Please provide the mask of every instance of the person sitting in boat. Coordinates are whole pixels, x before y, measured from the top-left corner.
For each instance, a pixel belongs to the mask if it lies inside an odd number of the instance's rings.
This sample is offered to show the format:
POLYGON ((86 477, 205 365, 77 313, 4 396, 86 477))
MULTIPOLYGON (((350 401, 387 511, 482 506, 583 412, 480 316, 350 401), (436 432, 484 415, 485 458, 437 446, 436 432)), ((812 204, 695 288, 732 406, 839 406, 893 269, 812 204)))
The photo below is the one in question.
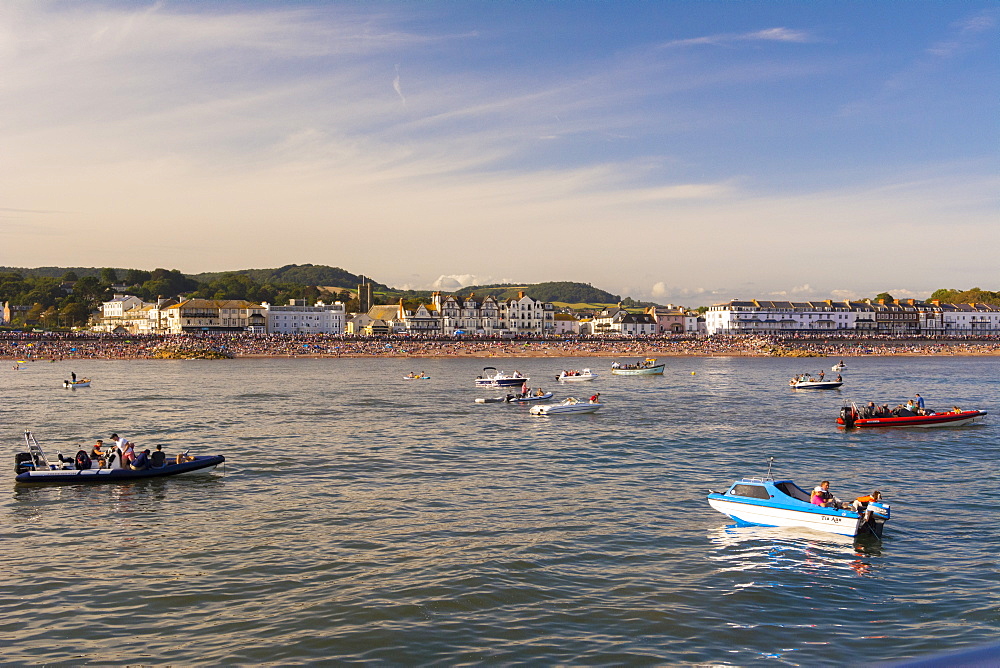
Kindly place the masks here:
POLYGON ((183 452, 178 454, 175 461, 176 464, 181 464, 187 462, 194 461, 195 457, 188 455, 188 451, 183 452))
POLYGON ((543 389, 539 387, 539 388, 536 389, 535 394, 534 396, 539 397, 544 395, 544 393, 543 389))
POLYGON ((619 369, 621 368, 621 364, 619 362, 615 361, 611 366, 612 369, 619 369))
POLYGON ((837 508, 841 507, 842 502, 833 495, 829 490, 830 482, 825 480, 812 490, 811 501, 812 504, 824 507, 837 508))
POLYGON ((130 463, 130 468, 133 470, 147 470, 150 466, 150 450, 147 448, 138 454, 130 463))
POLYGON ((162 444, 157 444, 154 451, 150 457, 150 463, 153 468, 159 468, 164 465, 166 456, 162 449, 162 444))
POLYGON ((97 439, 95 444, 92 448, 90 454, 91 459, 97 461, 100 467, 104 468, 106 460, 107 451, 103 450, 103 440, 97 439))
POLYGON ((842 382, 842 377, 839 373, 836 378, 836 382, 842 382))
POLYGON ((951 412, 958 414, 963 412, 963 410, 959 407, 954 405, 951 412))
POLYGON ((875 489, 871 494, 857 497, 852 504, 853 511, 860 513, 864 511, 869 503, 881 501, 881 492, 875 489))
POLYGON ((590 403, 598 403, 599 401, 600 393, 598 392, 591 396, 589 400, 590 403))

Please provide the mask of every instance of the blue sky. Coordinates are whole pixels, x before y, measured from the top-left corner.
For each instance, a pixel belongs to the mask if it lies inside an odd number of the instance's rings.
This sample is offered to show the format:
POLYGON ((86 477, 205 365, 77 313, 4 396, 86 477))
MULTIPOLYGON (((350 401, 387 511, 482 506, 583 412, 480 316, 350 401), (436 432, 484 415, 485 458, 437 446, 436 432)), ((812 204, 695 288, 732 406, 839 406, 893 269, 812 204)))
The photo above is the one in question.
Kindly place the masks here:
POLYGON ((999 193, 1000 5, 994 2, 79 2, 7 1, 0 11, 0 265, 166 267, 192 273, 307 263, 336 265, 398 287, 448 290, 473 283, 575 280, 637 298, 696 306, 734 298, 809 299, 866 297, 888 290, 895 296, 925 298, 938 287, 1000 289, 999 193))

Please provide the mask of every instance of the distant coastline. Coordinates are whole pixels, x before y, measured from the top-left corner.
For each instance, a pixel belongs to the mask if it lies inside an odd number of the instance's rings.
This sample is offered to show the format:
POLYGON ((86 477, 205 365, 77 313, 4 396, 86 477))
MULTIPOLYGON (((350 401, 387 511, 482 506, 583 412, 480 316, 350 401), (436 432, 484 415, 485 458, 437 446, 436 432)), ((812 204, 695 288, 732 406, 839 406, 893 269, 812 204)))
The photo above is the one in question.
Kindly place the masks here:
POLYGON ((294 336, 268 335, 154 336, 106 335, 91 333, 51 334, 0 332, 0 359, 24 362, 91 359, 170 359, 203 357, 250 358, 409 358, 423 359, 461 357, 473 359, 511 358, 612 357, 616 358, 741 356, 754 357, 803 357, 916 356, 940 355, 965 356, 1000 355, 1000 337, 994 336, 952 338, 880 335, 873 336, 767 335, 626 338, 608 337, 540 338, 509 339, 468 337, 452 338, 294 336))

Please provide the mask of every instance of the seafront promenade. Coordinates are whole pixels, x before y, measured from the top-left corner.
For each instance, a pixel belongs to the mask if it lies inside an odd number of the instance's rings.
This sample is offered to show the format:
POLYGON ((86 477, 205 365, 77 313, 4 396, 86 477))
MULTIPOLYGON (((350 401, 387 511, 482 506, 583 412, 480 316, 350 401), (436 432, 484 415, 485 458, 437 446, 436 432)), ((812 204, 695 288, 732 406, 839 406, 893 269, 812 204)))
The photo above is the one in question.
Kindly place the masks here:
POLYGON ((30 361, 69 359, 156 359, 172 351, 209 351, 229 357, 405 357, 422 358, 445 357, 501 358, 518 357, 587 357, 746 356, 803 356, 1000 355, 1000 336, 961 337, 916 337, 881 335, 846 335, 838 337, 817 335, 754 335, 698 337, 681 336, 636 338, 616 337, 533 338, 515 339, 479 338, 348 337, 233 334, 197 336, 140 336, 81 333, 64 334, 11 332, 0 334, 0 359, 30 361))

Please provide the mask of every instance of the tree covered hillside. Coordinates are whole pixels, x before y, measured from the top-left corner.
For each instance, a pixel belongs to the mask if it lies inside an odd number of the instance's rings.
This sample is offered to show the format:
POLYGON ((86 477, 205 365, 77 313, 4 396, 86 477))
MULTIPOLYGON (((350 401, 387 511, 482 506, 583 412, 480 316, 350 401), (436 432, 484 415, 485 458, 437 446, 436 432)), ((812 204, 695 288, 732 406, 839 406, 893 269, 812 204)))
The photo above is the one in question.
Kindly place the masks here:
POLYGON ((479 296, 489 295, 501 300, 507 300, 516 298, 519 292, 524 292, 534 299, 546 302, 581 303, 617 303, 622 301, 621 297, 594 287, 588 283, 568 282, 545 282, 535 284, 515 285, 505 284, 464 287, 456 293, 461 296, 466 296, 473 293, 479 296))

